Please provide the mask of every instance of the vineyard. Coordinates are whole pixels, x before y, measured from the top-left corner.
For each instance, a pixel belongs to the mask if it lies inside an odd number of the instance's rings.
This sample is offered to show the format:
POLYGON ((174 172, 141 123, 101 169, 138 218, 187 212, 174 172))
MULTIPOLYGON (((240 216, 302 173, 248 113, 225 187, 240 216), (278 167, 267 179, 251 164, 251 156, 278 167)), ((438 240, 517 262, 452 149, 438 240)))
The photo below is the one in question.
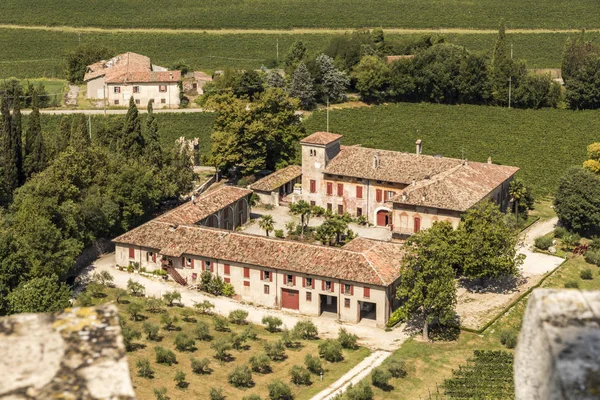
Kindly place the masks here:
MULTIPOLYGON (((33 29, 0 29, 0 78, 12 77, 25 78, 41 77, 64 78, 64 54, 73 49, 80 43, 102 44, 113 50, 116 54, 129 51, 149 55, 155 64, 168 66, 181 59, 194 69, 210 71, 228 68, 247 69, 257 69, 268 61, 277 59, 277 43, 279 47, 279 55, 282 60, 292 43, 297 40, 303 41, 310 53, 315 54, 325 49, 333 35, 329 34, 217 34, 194 33, 86 32, 80 34, 73 31, 48 31, 33 29)), ((539 34, 509 34, 508 38, 513 44, 515 57, 526 60, 530 68, 560 68, 563 49, 566 39, 573 34, 561 33, 543 33, 539 34)), ((487 51, 493 47, 497 34, 444 34, 445 40, 464 46, 473 51, 487 51)), ((387 41, 404 41, 421 35, 413 34, 405 35, 387 34, 387 41)), ((600 40, 600 33, 587 33, 591 40, 600 40)))
POLYGON ((572 0, 568 2, 552 0, 526 1, 520 0, 482 0, 469 2, 440 0, 348 0, 343 1, 295 0, 282 1, 274 0, 235 1, 205 0, 201 2, 194 0, 147 0, 143 2, 118 0, 95 1, 67 0, 46 0, 31 7, 29 3, 21 0, 4 0, 0 23, 10 24, 121 27, 222 29, 226 28, 285 29, 295 27, 309 28, 313 27, 344 28, 371 26, 417 28, 496 28, 501 17, 505 19, 510 28, 545 28, 550 29, 573 28, 598 28, 598 0, 572 0))
POLYGON ((459 366, 459 369, 453 371, 453 377, 445 381, 442 387, 446 396, 450 399, 462 400, 471 399, 514 399, 513 354, 505 351, 484 351, 476 350, 474 353, 474 358, 470 359, 466 365, 459 366))
MULTIPOLYGON (((330 131, 345 135, 341 144, 351 145, 356 144, 390 150, 415 152, 415 141, 419 138, 424 141, 424 154, 435 154, 484 162, 490 157, 496 163, 521 167, 520 176, 539 194, 552 194, 556 188, 560 177, 570 166, 582 164, 586 156, 586 145, 598 140, 600 128, 600 114, 595 111, 584 111, 576 112, 555 109, 521 110, 482 106, 452 106, 429 104, 398 103, 390 105, 338 110, 330 112, 330 131)), ((323 111, 314 113, 305 122, 307 132, 326 130, 326 115, 323 111)))

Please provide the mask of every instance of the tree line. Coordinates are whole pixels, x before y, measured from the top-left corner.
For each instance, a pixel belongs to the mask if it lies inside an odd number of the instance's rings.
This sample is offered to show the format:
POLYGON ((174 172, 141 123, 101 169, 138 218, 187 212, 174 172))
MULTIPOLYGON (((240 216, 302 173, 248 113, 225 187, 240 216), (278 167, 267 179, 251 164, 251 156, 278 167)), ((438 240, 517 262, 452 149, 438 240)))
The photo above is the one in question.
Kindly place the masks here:
POLYGON ((106 120, 106 126, 98 129, 92 141, 84 115, 66 116, 61 120, 60 131, 51 146, 47 146, 41 131, 37 106, 33 111, 24 135, 20 126, 19 100, 14 102, 11 114, 8 100, 5 96, 2 100, 2 123, 0 133, 0 180, 3 195, 0 211, 0 313, 50 311, 66 307, 64 296, 47 297, 44 293, 68 293, 70 289, 62 282, 73 270, 76 260, 82 249, 98 238, 110 238, 134 227, 151 217, 163 200, 175 197, 190 189, 193 176, 189 154, 182 148, 174 148, 171 153, 162 149, 158 139, 158 126, 149 103, 149 114, 143 126, 136 107, 132 100, 127 116, 106 120), (31 306, 26 311, 19 305, 26 298, 32 299, 31 306))

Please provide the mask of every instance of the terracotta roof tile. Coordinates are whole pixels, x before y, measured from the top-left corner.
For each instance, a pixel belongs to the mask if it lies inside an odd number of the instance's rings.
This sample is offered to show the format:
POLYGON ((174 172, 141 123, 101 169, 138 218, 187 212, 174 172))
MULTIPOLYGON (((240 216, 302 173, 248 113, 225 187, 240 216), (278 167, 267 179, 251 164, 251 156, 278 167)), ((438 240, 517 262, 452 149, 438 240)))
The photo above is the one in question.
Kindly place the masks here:
POLYGON ((149 57, 135 53, 129 52, 127 53, 120 54, 107 61, 104 60, 87 66, 87 71, 84 77, 84 82, 107 74, 110 72, 117 72, 121 73, 141 71, 152 71, 152 65, 149 57))
POLYGON ((207 217, 244 197, 249 196, 252 192, 251 190, 230 186, 224 186, 215 190, 209 191, 196 198, 194 202, 190 201, 156 218, 155 221, 160 221, 175 224, 195 224, 207 217))
POLYGON ((295 165, 292 165, 276 171, 250 185, 249 184, 249 189, 260 191, 266 191, 271 192, 277 190, 278 188, 296 178, 300 177, 302 174, 302 167, 295 165))
POLYGON ((116 70, 106 74, 105 82, 108 83, 171 83, 178 82, 181 77, 181 71, 141 71, 127 72, 120 70, 116 70))
POLYGON ((192 255, 236 263, 242 263, 292 272, 314 275, 355 282, 386 286, 394 282, 399 277, 399 266, 403 253, 402 246, 397 244, 360 239, 362 251, 353 251, 352 246, 339 248, 308 244, 300 242, 233 232, 191 225, 181 225, 175 228, 170 224, 154 220, 147 223, 115 239, 116 243, 135 245, 156 249, 159 253, 174 257, 185 255, 192 255), (374 242, 369 247, 368 242, 374 242))
POLYGON ((326 145, 339 139, 343 136, 342 135, 325 132, 316 132, 301 140, 300 143, 305 143, 322 145, 326 145))

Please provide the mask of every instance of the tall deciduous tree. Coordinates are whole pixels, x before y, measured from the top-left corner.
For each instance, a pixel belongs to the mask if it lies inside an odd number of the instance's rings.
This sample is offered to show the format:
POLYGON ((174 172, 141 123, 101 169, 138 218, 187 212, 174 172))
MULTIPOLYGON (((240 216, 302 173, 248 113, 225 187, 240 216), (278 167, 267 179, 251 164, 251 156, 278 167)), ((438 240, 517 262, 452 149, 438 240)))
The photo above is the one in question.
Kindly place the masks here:
POLYGON ((130 97, 128 113, 125 118, 125 122, 121 136, 118 142, 118 150, 124 155, 131 157, 140 157, 144 151, 144 139, 142 135, 141 124, 139 117, 139 113, 133 97, 130 97))
POLYGON ((46 167, 45 156, 45 152, 42 132, 41 127, 38 99, 37 93, 34 90, 32 97, 32 111, 29 117, 28 128, 26 132, 24 150, 24 168, 25 176, 28 178, 35 173, 42 171, 46 167))
POLYGON ((379 58, 375 56, 364 56, 354 70, 353 75, 356 80, 356 87, 360 94, 362 99, 366 101, 383 101, 387 95, 387 91, 390 83, 390 70, 387 64, 379 58))
POLYGON ((295 71, 298 65, 304 60, 306 56, 307 50, 305 46, 302 41, 297 41, 293 43, 285 57, 285 61, 284 61, 286 73, 290 74, 295 71))
POLYGON ((587 146, 587 160, 583 163, 583 168, 588 170, 596 174, 600 175, 600 142, 596 142, 591 144, 587 146))
POLYGON ((321 97, 330 101, 335 102, 343 100, 349 84, 349 78, 344 72, 335 68, 333 58, 321 53, 316 59, 316 62, 319 73, 318 80, 321 91, 321 97))
POLYGON ((101 60, 106 60, 112 56, 112 51, 103 46, 87 44, 84 44, 77 47, 77 48, 66 55, 66 74, 68 82, 78 84, 83 83, 83 81, 87 66, 101 60))
POLYGON ((403 302, 401 308, 408 318, 419 316, 423 317, 423 338, 428 339, 429 326, 433 323, 448 324, 455 316, 456 294, 455 272, 453 268, 458 261, 457 250, 457 234, 449 222, 437 222, 429 229, 420 232, 414 235, 407 241, 406 252, 401 264, 400 283, 397 290, 397 297, 403 302))
POLYGON ((148 103, 148 112, 145 123, 144 139, 144 155, 146 160, 152 165, 159 167, 163 164, 163 156, 158 134, 158 123, 153 112, 153 102, 151 99, 148 103))
POLYGON ((461 253, 461 266, 463 275, 472 279, 482 279, 514 275, 518 274, 518 269, 524 260, 524 255, 517 255, 516 246, 518 239, 518 233, 506 224, 504 220, 504 215, 495 203, 484 201, 473 207, 465 213, 458 229, 461 253))
POLYGON ((315 103, 315 99, 316 91, 314 87, 314 82, 305 64, 301 62, 293 73, 290 84, 289 90, 290 96, 300 99, 300 104, 303 109, 309 109, 313 107, 315 103))
POLYGON ((13 191, 18 187, 19 179, 18 159, 20 155, 21 149, 16 147, 16 141, 14 137, 14 131, 12 127, 12 118, 9 107, 9 101, 6 97, 2 99, 1 110, 2 120, 0 130, 0 166, 3 171, 5 191, 3 198, 10 199, 13 191))
POLYGON ((8 311, 11 313, 27 313, 50 312, 60 311, 70 306, 69 300, 71 295, 70 287, 63 283, 59 283, 56 275, 49 276, 34 278, 23 282, 8 295, 8 311))
POLYGON ((585 233, 600 233, 600 177, 597 175, 587 170, 579 168, 572 168, 566 172, 560 181, 558 190, 555 197, 554 204, 557 215, 563 225, 571 229, 585 233))

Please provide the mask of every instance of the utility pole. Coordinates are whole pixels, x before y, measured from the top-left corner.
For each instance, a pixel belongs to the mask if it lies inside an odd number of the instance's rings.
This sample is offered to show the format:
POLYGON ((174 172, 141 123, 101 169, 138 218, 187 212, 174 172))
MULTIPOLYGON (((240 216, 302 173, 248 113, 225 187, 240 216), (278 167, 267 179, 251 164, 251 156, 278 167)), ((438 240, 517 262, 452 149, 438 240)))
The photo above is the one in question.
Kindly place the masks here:
POLYGON ((79 45, 81 45, 81 33, 78 34, 79 45))
POLYGON ((330 133, 329 132, 329 98, 327 95, 326 112, 326 121, 327 127, 326 132, 330 133))
POLYGON ((104 113, 105 118, 107 114, 106 106, 107 108, 106 89, 106 85, 104 85, 103 88, 103 95, 104 113))
POLYGON ((279 66, 279 52, 278 41, 278 37, 276 40, 276 56, 277 66, 279 66))
POLYGON ((90 141, 91 143, 92 137, 92 128, 91 119, 91 115, 88 115, 88 129, 90 141))
POLYGON ((511 74, 509 78, 509 92, 508 107, 510 110, 511 104, 512 86, 512 68, 513 50, 513 45, 511 42, 511 74))

